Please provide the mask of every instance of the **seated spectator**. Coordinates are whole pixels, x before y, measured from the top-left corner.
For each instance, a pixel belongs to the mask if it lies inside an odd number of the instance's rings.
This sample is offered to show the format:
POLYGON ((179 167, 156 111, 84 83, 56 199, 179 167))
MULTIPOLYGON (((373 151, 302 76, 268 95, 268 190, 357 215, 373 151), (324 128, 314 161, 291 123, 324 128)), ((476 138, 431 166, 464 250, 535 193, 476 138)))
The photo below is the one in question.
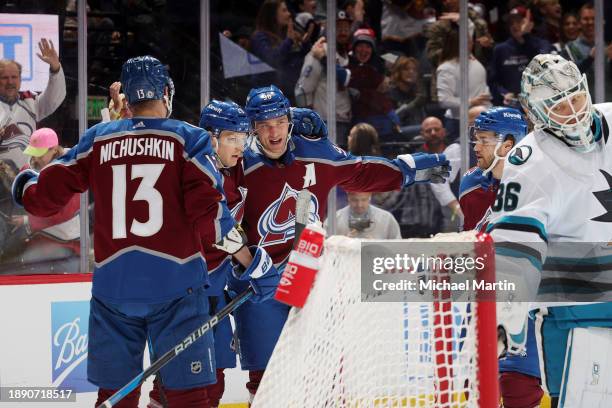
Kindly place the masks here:
MULTIPOLYGON (((440 108, 446 109, 445 118, 445 125, 449 132, 449 138, 454 141, 459 135, 459 114, 461 101, 460 97, 461 77, 459 59, 459 51, 458 30, 450 30, 441 58, 442 63, 438 67, 436 71, 437 97, 440 108)), ((491 96, 486 80, 487 78, 485 69, 479 61, 471 54, 473 43, 471 33, 468 42, 468 46, 470 53, 468 64, 468 82, 469 86, 468 93, 468 98, 469 107, 480 105, 490 106, 491 96)))
POLYGON ((37 56, 51 67, 47 87, 41 94, 37 95, 29 91, 20 92, 22 68, 18 62, 4 59, 0 60, 0 104, 10 115, 10 124, 16 124, 6 131, 0 145, 0 159, 10 159, 19 167, 23 166, 29 159, 22 153, 29 141, 30 136, 37 126, 37 122, 50 115, 61 105, 66 95, 66 87, 64 73, 57 53, 52 42, 43 38, 38 44, 40 52, 37 56))
POLYGON ((112 84, 109 89, 110 99, 108 107, 110 114, 111 120, 116 120, 120 119, 131 118, 132 114, 130 110, 127 103, 125 94, 120 93, 121 83, 117 81, 112 84))
MULTIPOLYGON (((336 78, 337 82, 336 103, 336 144, 345 147, 352 117, 351 101, 347 85, 350 78, 350 72, 347 68, 349 60, 348 55, 351 37, 350 32, 351 21, 346 13, 341 10, 337 12, 336 25, 336 78)), ((327 50, 326 37, 320 37, 306 56, 295 91, 297 105, 311 108, 317 111, 323 119, 327 121, 327 93, 326 70, 327 50)))
POLYGON ((489 72, 490 76, 489 81, 492 87, 494 104, 501 105, 519 107, 518 98, 522 73, 525 68, 534 56, 538 54, 551 52, 553 48, 550 42, 531 34, 533 23, 529 9, 522 7, 516 7, 510 11, 508 19, 509 30, 511 35, 507 40, 495 46, 489 72))
POLYGON ((350 153, 356 156, 380 156, 381 152, 378 133, 374 127, 367 123, 358 123, 351 128, 348 138, 348 149, 350 153))
POLYGON ((335 233, 353 238, 372 239, 401 239, 400 229, 398 224, 391 213, 375 206, 371 205, 371 200, 372 194, 367 192, 348 192, 348 206, 341 209, 336 212, 337 229, 335 233))
POLYGON ((534 0, 533 5, 537 14, 536 23, 533 31, 535 35, 553 44, 560 41, 562 8, 558 0, 534 0))
POLYGON ((294 28, 292 17, 284 1, 280 0, 265 0, 260 7, 256 20, 256 27, 251 39, 251 52, 265 62, 276 69, 275 78, 260 78, 268 83, 275 83, 294 104, 294 87, 297 82, 304 58, 309 50, 309 39, 308 34, 300 35, 294 28))
MULTIPOLYGON (((27 244, 25 251, 17 257, 23 264, 49 261, 53 263, 53 268, 61 272, 78 272, 80 248, 80 223, 79 219, 80 203, 80 194, 74 194, 66 206, 58 213, 49 217, 39 217, 28 214, 12 216, 11 222, 15 231, 21 229, 25 231, 27 244)), ((24 152, 31 160, 24 167, 39 171, 54 160, 64 155, 67 150, 60 146, 57 135, 51 128, 41 128, 32 133, 30 143, 24 152)), ((11 263, 16 262, 16 259, 3 259, 3 261, 11 263)))
MULTIPOLYGON (((425 239, 442 231, 445 224, 442 208, 428 184, 414 184, 402 190, 378 195, 372 200, 377 206, 391 212, 399 223, 402 237, 407 238, 421 237, 425 239)), ((417 150, 417 152, 442 153, 446 147, 445 140, 446 132, 440 120, 434 117, 427 117, 421 125, 421 132, 424 142, 417 150)))
POLYGON ((430 17, 435 17, 435 10, 430 8, 426 8, 427 4, 425 0, 405 1, 401 0, 382 1, 382 7, 381 30, 382 34, 381 45, 387 51, 399 51, 405 55, 420 56, 425 49, 426 39, 424 35, 425 29, 430 17))
POLYGON ((558 53, 562 53, 567 43, 576 40, 580 34, 581 29, 578 17, 575 13, 571 12, 563 14, 561 26, 560 41, 553 44, 558 53))
POLYGON ((418 62, 415 58, 400 56, 392 67, 390 78, 390 88, 388 94, 394 104, 394 108, 400 120, 400 126, 419 124, 425 118, 425 106, 427 102, 426 92, 419 80, 419 66, 418 62))
POLYGON ((384 74, 384 65, 376 53, 375 35, 371 29, 360 29, 355 32, 353 39, 353 50, 348 67, 351 73, 349 87, 358 90, 358 95, 353 102, 353 122, 366 122, 372 124, 381 136, 394 133, 399 131, 399 121, 394 111, 392 102, 386 95, 389 80, 384 74))

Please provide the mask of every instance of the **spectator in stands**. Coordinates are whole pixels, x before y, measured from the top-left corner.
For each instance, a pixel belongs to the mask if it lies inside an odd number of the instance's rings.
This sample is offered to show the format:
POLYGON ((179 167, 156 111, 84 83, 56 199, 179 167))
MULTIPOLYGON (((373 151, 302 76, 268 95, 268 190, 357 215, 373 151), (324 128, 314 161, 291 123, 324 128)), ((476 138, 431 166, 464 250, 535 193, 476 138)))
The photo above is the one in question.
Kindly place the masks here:
POLYGON ((570 12, 563 14, 561 28, 560 41, 554 44, 553 45, 558 53, 562 53, 565 46, 569 42, 576 40, 580 34, 580 25, 578 17, 574 12, 570 12))
POLYGON ((293 21, 285 2, 281 0, 265 0, 260 7, 256 20, 256 27, 251 39, 251 52, 277 70, 275 78, 268 82, 272 82, 279 86, 283 93, 295 103, 294 94, 294 87, 297 82, 305 56, 309 50, 309 40, 308 33, 301 35, 294 29, 293 21))
POLYGON ((356 156, 380 156, 381 152, 379 138, 377 131, 373 126, 367 123, 358 123, 351 128, 348 138, 348 149, 350 153, 356 156))
MULTIPOLYGON (((384 209, 391 212, 399 223, 402 237, 406 238, 419 237, 427 238, 442 231, 445 222, 442 208, 433 193, 429 185, 423 184, 415 184, 400 191, 377 195, 374 200, 375 204, 384 209)), ((421 134, 425 143, 416 151, 431 153, 442 153, 446 147, 445 139, 446 133, 441 121, 435 117, 428 117, 421 124, 421 134)))
POLYGON ((561 24, 562 8, 558 0, 534 0, 533 4, 537 18, 533 19, 536 21, 533 32, 537 36, 553 44, 560 41, 561 33, 561 24))
MULTIPOLYGON (((459 13, 459 0, 443 0, 443 5, 444 11, 436 23, 430 26, 427 33, 428 39, 426 46, 428 58, 434 68, 443 62, 443 50, 449 39, 449 32, 458 29, 459 13)), ((473 25, 473 34, 471 37, 475 39, 475 43, 472 51, 474 55, 482 64, 486 66, 493 48, 494 42, 492 37, 489 32, 487 22, 482 19, 474 9, 468 9, 469 20, 473 25)), ((435 81, 432 85, 432 89, 436 90, 435 81)), ((431 95, 435 95, 434 91, 431 95)))
MULTIPOLYGON (((595 46, 595 11, 593 3, 590 2, 583 5, 579 10, 579 18, 581 29, 581 35, 575 40, 567 43, 561 53, 562 56, 576 63, 581 72, 586 73, 590 91, 593 96, 595 83, 593 63, 596 51, 595 46)), ((606 78, 610 78, 609 74, 611 67, 610 67, 612 56, 612 44, 608 44, 604 50, 606 58, 605 68, 606 72, 606 78)), ((612 81, 606 80, 606 100, 612 99, 612 81)))
MULTIPOLYGON (((23 228, 27 237, 26 251, 20 255, 21 262, 25 263, 49 261, 52 268, 61 272, 78 272, 80 247, 80 224, 79 220, 80 200, 79 194, 74 194, 66 206, 58 213, 50 217, 39 217, 28 214, 12 216, 11 223, 15 230, 23 228)), ((40 128, 33 132, 30 139, 30 143, 23 152, 31 159, 24 167, 39 171, 54 160, 65 154, 67 150, 60 145, 56 132, 49 128, 40 128)))
POLYGON ((359 29, 353 35, 353 51, 348 67, 351 73, 349 87, 354 88, 358 91, 358 95, 353 101, 353 122, 366 122, 372 124, 381 136, 399 132, 399 120, 393 109, 393 104, 386 94, 388 90, 389 80, 384 74, 384 63, 376 54, 375 33, 370 29, 359 29))
POLYGON ((348 192, 348 206, 341 209, 336 212, 337 227, 336 234, 343 235, 353 238, 372 239, 401 239, 400 227, 391 213, 375 206, 371 205, 371 201, 372 193, 364 192, 348 192))
POLYGON ((341 9, 344 10, 352 21, 351 29, 351 33, 353 33, 357 30, 361 28, 367 28, 367 25, 364 19, 365 13, 364 4, 364 0, 345 0, 342 4, 341 9))
POLYGON ((119 81, 112 83, 109 89, 110 99, 108 107, 110 114, 111 120, 117 120, 127 118, 131 118, 132 114, 129 108, 127 103, 125 94, 121 93, 120 94, 121 84, 119 81))
POLYGON ((321 30, 321 25, 315 18, 315 13, 317 5, 315 0, 300 0, 297 6, 299 10, 295 16, 294 23, 294 27, 297 33, 302 37, 307 38, 308 46, 312 46, 317 39, 319 38, 321 30))
POLYGON ((505 41, 495 46, 489 72, 489 80, 492 87, 494 104, 515 107, 519 107, 517 96, 520 91, 521 76, 524 69, 535 55, 543 53, 550 53, 553 48, 549 42, 532 34, 533 24, 530 11, 521 6, 512 9, 508 16, 508 23, 511 36, 505 41))
POLYGON ((412 125, 419 124, 425 117, 425 106, 427 102, 426 92, 421 81, 419 81, 419 63, 415 58, 402 56, 397 59, 391 70, 390 77, 390 88, 388 94, 390 98, 394 103, 394 108, 400 120, 400 126, 412 125))
POLYGON ((424 50, 426 41, 424 34, 425 28, 429 21, 430 17, 435 16, 435 10, 428 8, 425 0, 415 0, 411 1, 399 0, 392 0, 382 2, 382 15, 381 22, 382 42, 381 46, 387 51, 398 51, 405 55, 420 56, 424 50), (430 11, 429 15, 426 11, 430 11))
MULTIPOLYGON (((448 37, 441 56, 441 63, 436 70, 437 99, 440 107, 447 110, 445 114, 445 125, 449 132, 449 137, 452 141, 457 138, 459 134, 459 122, 461 77, 459 59, 459 52, 458 29, 453 29, 448 32, 448 37)), ((480 105, 490 106, 491 94, 486 82, 487 77, 485 69, 479 61, 471 54, 473 42, 471 32, 468 41, 468 45, 470 53, 468 71, 468 77, 469 90, 468 88, 469 107, 480 105)))
MULTIPOLYGON (((348 54, 350 45, 351 35, 350 29, 351 21, 345 11, 341 10, 337 12, 336 25, 336 78, 337 82, 336 103, 336 144, 346 146, 352 116, 351 101, 348 89, 350 74, 348 68, 349 58, 348 54)), ((320 37, 306 56, 295 91, 297 105, 311 108, 317 111, 323 119, 327 121, 327 93, 326 70, 327 49, 326 38, 320 37)))
POLYGON ((10 124, 16 124, 5 132, 0 145, 0 159, 10 159, 19 167, 23 166, 29 159, 22 152, 28 144, 30 136, 37 126, 37 122, 50 115, 61 105, 66 95, 66 87, 64 73, 57 53, 52 42, 43 38, 38 45, 41 52, 37 54, 40 59, 49 65, 50 69, 49 79, 45 90, 38 95, 28 91, 20 92, 22 68, 18 62, 4 59, 0 60, 0 104, 10 115, 10 124))

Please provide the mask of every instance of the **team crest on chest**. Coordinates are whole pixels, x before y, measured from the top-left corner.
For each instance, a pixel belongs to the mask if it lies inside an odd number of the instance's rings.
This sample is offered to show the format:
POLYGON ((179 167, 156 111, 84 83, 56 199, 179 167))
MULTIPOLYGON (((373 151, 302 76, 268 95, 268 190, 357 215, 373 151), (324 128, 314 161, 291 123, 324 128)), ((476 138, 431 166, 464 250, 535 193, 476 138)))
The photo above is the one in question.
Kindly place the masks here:
MULTIPOLYGON (((279 198, 270 204, 263 212, 259 219, 257 227, 260 238, 258 245, 263 247, 287 242, 293 240, 295 233, 295 212, 297 199, 299 191, 294 189, 286 183, 279 198)), ((309 213, 309 221, 314 222, 320 220, 318 213, 319 207, 319 203, 314 193, 311 198, 309 213)))

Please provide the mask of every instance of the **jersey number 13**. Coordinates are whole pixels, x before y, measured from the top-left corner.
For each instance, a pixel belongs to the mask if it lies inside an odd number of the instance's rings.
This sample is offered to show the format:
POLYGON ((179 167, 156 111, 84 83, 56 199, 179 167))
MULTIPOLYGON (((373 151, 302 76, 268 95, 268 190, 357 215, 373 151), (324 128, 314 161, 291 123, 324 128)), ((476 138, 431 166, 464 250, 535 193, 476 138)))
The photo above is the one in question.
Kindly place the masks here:
MULTIPOLYGON (((144 237, 148 237, 158 233, 163 224, 163 198, 159 191, 154 188, 155 185, 164 168, 165 164, 140 164, 130 166, 131 170, 131 180, 138 178, 142 179, 134 196, 134 201, 147 201, 148 207, 149 219, 143 223, 135 219, 131 220, 130 233, 137 236, 144 237)), ((126 165, 114 165, 112 168, 113 174, 112 207, 113 212, 112 219, 112 235, 113 239, 127 238, 126 206, 126 195, 127 187, 126 165)))

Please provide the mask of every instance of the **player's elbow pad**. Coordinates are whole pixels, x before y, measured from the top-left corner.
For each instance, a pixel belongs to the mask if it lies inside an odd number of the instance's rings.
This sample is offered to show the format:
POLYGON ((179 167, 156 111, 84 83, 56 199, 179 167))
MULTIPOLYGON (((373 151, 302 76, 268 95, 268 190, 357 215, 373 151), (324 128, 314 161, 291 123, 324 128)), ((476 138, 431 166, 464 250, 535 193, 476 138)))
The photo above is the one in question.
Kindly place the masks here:
POLYGON ((218 242, 212 245, 216 248, 233 255, 239 251, 242 247, 246 245, 247 241, 246 236, 244 232, 239 224, 237 224, 218 242))

